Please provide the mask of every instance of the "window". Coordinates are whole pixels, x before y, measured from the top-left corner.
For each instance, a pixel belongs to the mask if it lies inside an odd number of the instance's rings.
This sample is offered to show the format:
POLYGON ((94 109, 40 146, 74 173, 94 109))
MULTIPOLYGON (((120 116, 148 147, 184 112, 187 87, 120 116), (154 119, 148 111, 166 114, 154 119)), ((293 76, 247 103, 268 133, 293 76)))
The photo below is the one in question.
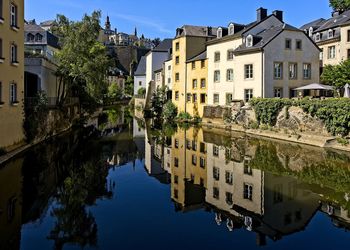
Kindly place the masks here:
POLYGON ((289 79, 297 79, 297 63, 289 63, 289 79))
POLYGON ((214 94, 213 97, 215 105, 216 104, 220 103, 219 102, 219 94, 214 94))
POLYGON ((227 69, 226 80, 229 81, 233 81, 233 69, 227 69))
POLYGON ((233 194, 229 192, 226 192, 226 202, 228 205, 232 205, 233 203, 233 194))
POLYGON ((139 86, 142 86, 142 81, 139 81, 139 86))
POLYGON ((202 178, 200 178, 200 186, 203 187, 204 187, 204 179, 202 178))
POLYGON ((179 140, 177 139, 175 139, 175 148, 179 148, 179 140))
POLYGON ((2 82, 0 82, 0 105, 3 104, 2 93, 3 91, 2 82))
POLYGON ((248 35, 246 39, 246 47, 252 47, 253 45, 253 39, 252 35, 248 35))
POLYGON ((245 95, 244 96, 245 100, 244 98, 245 102, 247 102, 251 99, 253 98, 253 89, 245 89, 244 92, 245 95))
POLYGON ((245 79, 252 79, 253 77, 253 64, 248 64, 244 66, 245 68, 245 79))
POLYGON ((250 184, 244 183, 244 187, 243 196, 244 199, 252 201, 253 190, 253 186, 250 184))
POLYGON ((217 31, 217 38, 222 38, 222 30, 220 27, 217 31))
POLYGON ((201 88, 205 88, 206 86, 206 79, 202 78, 204 79, 201 79, 201 88))
POLYGON ((193 99, 192 97, 193 103, 197 103, 197 94, 194 94, 192 95, 193 99))
POLYGON ((219 147, 215 145, 213 145, 213 156, 214 156, 218 157, 219 155, 219 147))
POLYGON ((42 35, 38 33, 38 34, 35 35, 35 41, 37 42, 41 42, 43 38, 43 36, 42 35))
POLYGON ((17 84, 15 83, 11 83, 10 86, 10 102, 12 103, 16 103, 17 101, 17 84))
POLYGON ((3 20, 3 0, 0 0, 0 20, 3 20))
POLYGON ((191 95, 189 92, 186 96, 186 98, 187 102, 191 102, 191 95))
POLYGON ((321 34, 319 33, 318 32, 315 36, 315 41, 317 42, 321 40, 321 34))
POLYGON ((234 33, 234 24, 230 24, 229 27, 229 35, 233 35, 234 33))
POLYGON ((292 43, 291 39, 286 39, 285 42, 285 49, 291 49, 291 43, 292 43))
POLYGON ((17 6, 15 4, 11 3, 10 6, 10 23, 11 27, 16 27, 17 29, 17 6))
POLYGON ((230 171, 226 171, 225 174, 225 179, 227 184, 232 185, 233 185, 233 173, 230 171))
POLYGON ((33 42, 35 37, 34 36, 33 34, 29 33, 27 36, 27 41, 29 42, 33 42))
POLYGON ((273 189, 274 193, 273 194, 273 198, 274 204, 280 203, 283 202, 283 185, 281 184, 276 184, 273 189))
POLYGON ((171 82, 171 78, 168 78, 167 81, 169 85, 171 82))
POLYGON ((251 176, 253 175, 253 171, 250 165, 250 162, 245 160, 244 163, 244 174, 247 175, 251 176))
POLYGON ((178 184, 178 176, 176 174, 174 177, 174 183, 177 184, 178 184))
POLYGON ((193 79, 192 84, 192 88, 195 89, 197 88, 197 79, 193 79))
POLYGON ((215 72, 214 70, 214 82, 220 82, 220 70, 216 70, 215 72))
POLYGON ((226 105, 231 105, 232 101, 233 98, 231 93, 227 93, 226 96, 226 105))
POLYGON ((201 141, 200 146, 200 152, 202 153, 206 153, 205 150, 205 143, 202 143, 201 141))
POLYGON ((175 50, 178 51, 179 51, 180 46, 178 41, 175 46, 175 50))
POLYGON ((179 159, 175 157, 174 160, 174 166, 177 167, 179 166, 179 159))
POLYGON ((296 40, 296 49, 298 50, 302 50, 302 40, 296 40))
POLYGON ((336 50, 335 46, 331 46, 329 47, 328 48, 328 59, 334 59, 336 56, 336 50))
POLYGON ((196 66, 195 62, 192 62, 191 65, 193 71, 196 67, 196 66))
POLYGON ((204 169, 205 167, 205 158, 204 157, 200 157, 200 167, 204 169))
POLYGON ((178 65, 179 63, 179 56, 176 56, 175 59, 175 64, 178 65))
POLYGON ((177 199, 178 199, 178 190, 176 189, 174 189, 174 198, 177 199))
POLYGON ((234 50, 231 49, 227 51, 227 59, 228 61, 233 60, 234 56, 234 50))
POLYGON ((213 167, 213 178, 218 181, 219 181, 220 177, 220 169, 217 167, 213 167))
POLYGON ((197 159, 196 155, 192 155, 192 165, 196 166, 197 164, 197 159))
POLYGON ((220 60, 220 52, 215 52, 214 57, 214 62, 219 62, 220 60))
POLYGON ((171 66, 169 64, 168 69, 169 72, 171 70, 171 66))
POLYGON ((277 98, 282 98, 283 96, 283 89, 281 88, 274 88, 274 97, 277 98))
POLYGON ((17 45, 13 44, 11 46, 11 63, 18 63, 17 58, 17 45))
POLYGON ((328 29, 328 39, 330 39, 334 37, 334 32, 331 28, 329 31, 328 29))
POLYGON ((213 198, 218 199, 219 199, 219 195, 220 191, 219 193, 219 188, 215 187, 213 189, 213 198))
POLYGON ((191 144, 190 140, 187 140, 186 138, 186 147, 189 151, 191 148, 191 144))
POLYGON ((306 79, 311 79, 311 64, 307 63, 304 63, 303 66, 303 78, 306 79))
POLYGON ((205 60, 201 60, 201 68, 205 68, 205 60))
POLYGON ((282 79, 283 75, 283 63, 281 62, 275 62, 274 65, 274 79, 282 79))
POLYGON ((177 74, 176 72, 175 77, 175 81, 179 81, 179 77, 180 77, 178 72, 177 74))
POLYGON ((206 94, 200 94, 200 103, 203 103, 201 104, 206 103, 206 94))
POLYGON ((178 102, 179 98, 179 91, 176 91, 175 94, 175 100, 177 100, 178 102))
POLYGON ((347 30, 347 42, 350 42, 350 30, 347 30))
POLYGON ((197 142, 196 141, 192 141, 192 149, 193 151, 197 151, 197 142))

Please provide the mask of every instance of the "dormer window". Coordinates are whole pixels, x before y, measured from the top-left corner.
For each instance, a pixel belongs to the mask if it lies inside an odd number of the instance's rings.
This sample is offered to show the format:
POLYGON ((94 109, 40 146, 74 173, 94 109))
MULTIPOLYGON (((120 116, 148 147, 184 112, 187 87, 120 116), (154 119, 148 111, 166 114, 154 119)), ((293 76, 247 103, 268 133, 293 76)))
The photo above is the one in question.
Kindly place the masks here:
POLYGON ((331 28, 329 31, 328 29, 328 38, 330 39, 334 37, 334 32, 331 28))
POLYGON ((222 28, 219 28, 217 31, 217 38, 222 38, 222 28))
POLYGON ((27 35, 27 41, 30 42, 34 41, 34 35, 30 33, 27 35))
POLYGON ((246 39, 246 47, 252 47, 253 45, 253 36, 252 35, 248 35, 246 39))
POLYGON ((312 37, 313 33, 313 27, 310 27, 309 30, 309 36, 312 37))
POLYGON ((35 36, 35 41, 37 42, 41 42, 43 38, 44 37, 40 34, 38 32, 35 36))
POLYGON ((316 42, 320 41, 321 40, 321 36, 320 33, 317 33, 315 37, 316 42))
POLYGON ((229 26, 229 30, 228 28, 229 32, 228 31, 229 35, 233 35, 234 33, 234 24, 230 24, 229 26))

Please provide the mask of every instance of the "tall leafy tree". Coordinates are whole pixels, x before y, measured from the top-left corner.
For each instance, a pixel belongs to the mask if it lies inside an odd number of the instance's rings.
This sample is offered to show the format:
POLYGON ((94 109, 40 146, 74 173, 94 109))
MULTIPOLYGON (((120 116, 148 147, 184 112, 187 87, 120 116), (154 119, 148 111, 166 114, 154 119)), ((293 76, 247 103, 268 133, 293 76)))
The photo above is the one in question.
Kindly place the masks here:
POLYGON ((334 11, 338 11, 342 12, 350 9, 350 0, 330 0, 330 7, 332 7, 334 11))
POLYGON ((53 31, 60 39, 61 50, 57 53, 58 67, 57 74, 59 78, 59 86, 58 93, 60 97, 59 101, 63 103, 67 95, 75 95, 83 99, 89 99, 89 102, 94 101, 100 104, 107 93, 107 83, 106 78, 108 69, 111 65, 111 62, 107 55, 106 47, 98 41, 99 34, 101 29, 100 24, 101 12, 95 11, 90 15, 84 15, 81 21, 74 22, 62 15, 57 16, 56 24, 53 31))
POLYGON ((326 65, 321 76, 321 80, 323 83, 332 85, 334 88, 338 90, 344 87, 347 83, 350 84, 350 60, 346 60, 348 61, 344 61, 337 65, 326 65))

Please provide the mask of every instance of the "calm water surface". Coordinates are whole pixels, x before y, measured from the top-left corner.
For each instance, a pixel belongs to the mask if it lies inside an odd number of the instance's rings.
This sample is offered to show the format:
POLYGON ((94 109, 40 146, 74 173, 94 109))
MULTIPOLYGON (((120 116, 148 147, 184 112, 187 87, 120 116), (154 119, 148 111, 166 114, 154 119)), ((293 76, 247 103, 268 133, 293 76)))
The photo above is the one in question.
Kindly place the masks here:
POLYGON ((76 131, 39 146, 0 167, 0 249, 220 249, 350 249, 350 154, 328 151, 317 148, 255 138, 235 133, 227 134, 215 130, 190 127, 168 127, 157 129, 153 127, 151 122, 144 123, 131 118, 128 114, 117 110, 110 110, 94 121, 95 131, 76 131))

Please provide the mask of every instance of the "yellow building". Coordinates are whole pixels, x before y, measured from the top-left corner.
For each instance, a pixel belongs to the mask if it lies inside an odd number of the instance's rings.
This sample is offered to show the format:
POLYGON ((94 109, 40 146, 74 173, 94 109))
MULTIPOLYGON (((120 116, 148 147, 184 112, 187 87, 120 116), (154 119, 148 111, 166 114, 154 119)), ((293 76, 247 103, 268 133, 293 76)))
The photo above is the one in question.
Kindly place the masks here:
POLYGON ((10 148, 24 140, 24 136, 22 127, 23 119, 24 74, 24 0, 13 0, 11 1, 0 1, 1 6, 0 7, 0 148, 10 148))
POLYGON ((208 65, 207 54, 205 50, 204 52, 187 61, 187 77, 186 98, 186 111, 193 117, 200 116, 198 117, 203 117, 203 113, 204 107, 207 102, 207 85, 208 65))
POLYGON ((172 199, 180 210, 186 211, 186 210, 200 206, 205 202, 205 191, 207 180, 206 147, 203 136, 202 130, 195 128, 191 128, 188 130, 180 130, 172 137, 172 150, 171 173, 171 195, 172 199))
MULTIPOLYGON (((173 102, 178 108, 178 112, 188 112, 186 103, 187 95, 187 90, 192 86, 192 82, 188 82, 189 77, 188 76, 188 61, 194 58, 199 55, 206 50, 206 42, 216 37, 217 28, 198 26, 194 26, 186 25, 182 27, 177 29, 176 36, 173 42, 173 55, 172 59, 173 79, 173 102)), ((198 82, 198 87, 200 84, 198 82)), ((193 110, 189 112, 193 112, 193 110)))

